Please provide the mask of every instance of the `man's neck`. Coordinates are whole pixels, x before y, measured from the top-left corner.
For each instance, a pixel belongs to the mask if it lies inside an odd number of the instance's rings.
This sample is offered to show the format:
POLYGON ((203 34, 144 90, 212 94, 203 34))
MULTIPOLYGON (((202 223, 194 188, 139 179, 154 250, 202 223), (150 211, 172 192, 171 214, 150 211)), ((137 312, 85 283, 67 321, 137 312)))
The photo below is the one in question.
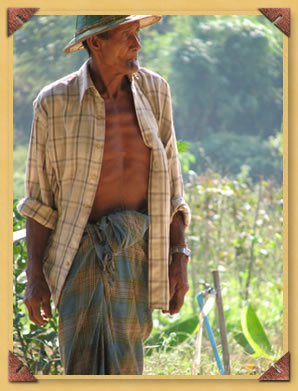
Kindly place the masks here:
POLYGON ((120 95, 121 91, 127 89, 127 79, 126 75, 120 74, 116 74, 112 69, 108 68, 103 65, 98 63, 92 57, 89 63, 89 69, 92 80, 96 88, 100 94, 104 99, 111 99, 115 100, 120 95))

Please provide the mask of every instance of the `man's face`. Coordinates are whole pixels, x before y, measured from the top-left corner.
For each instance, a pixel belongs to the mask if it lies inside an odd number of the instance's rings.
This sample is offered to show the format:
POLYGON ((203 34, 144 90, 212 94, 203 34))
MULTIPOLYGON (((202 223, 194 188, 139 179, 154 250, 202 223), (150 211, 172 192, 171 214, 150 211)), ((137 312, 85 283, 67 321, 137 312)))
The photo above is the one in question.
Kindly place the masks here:
POLYGON ((138 34, 139 30, 139 22, 133 22, 116 28, 111 30, 110 33, 109 39, 105 40, 99 38, 101 41, 101 55, 100 62, 112 68, 115 73, 125 75, 135 73, 139 68, 137 58, 137 54, 141 47, 140 43, 140 39, 138 34))

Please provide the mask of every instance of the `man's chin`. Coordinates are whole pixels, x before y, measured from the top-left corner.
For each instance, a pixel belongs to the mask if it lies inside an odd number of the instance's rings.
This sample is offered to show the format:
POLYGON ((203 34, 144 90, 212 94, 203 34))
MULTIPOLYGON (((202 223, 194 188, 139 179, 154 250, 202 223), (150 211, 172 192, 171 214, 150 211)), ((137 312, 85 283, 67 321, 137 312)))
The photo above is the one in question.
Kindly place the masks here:
POLYGON ((138 60, 132 60, 127 63, 127 66, 128 72, 132 74, 133 73, 137 72, 139 69, 139 64, 138 60))

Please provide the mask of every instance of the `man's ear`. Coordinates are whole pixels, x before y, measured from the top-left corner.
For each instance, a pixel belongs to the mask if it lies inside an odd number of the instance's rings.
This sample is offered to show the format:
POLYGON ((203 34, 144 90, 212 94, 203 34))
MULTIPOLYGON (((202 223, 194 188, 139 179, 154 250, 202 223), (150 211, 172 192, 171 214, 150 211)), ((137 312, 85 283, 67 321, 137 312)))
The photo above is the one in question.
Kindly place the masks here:
POLYGON ((91 51, 92 52, 97 52, 97 53, 101 51, 101 40, 96 37, 96 35, 94 35, 86 39, 89 48, 91 51))

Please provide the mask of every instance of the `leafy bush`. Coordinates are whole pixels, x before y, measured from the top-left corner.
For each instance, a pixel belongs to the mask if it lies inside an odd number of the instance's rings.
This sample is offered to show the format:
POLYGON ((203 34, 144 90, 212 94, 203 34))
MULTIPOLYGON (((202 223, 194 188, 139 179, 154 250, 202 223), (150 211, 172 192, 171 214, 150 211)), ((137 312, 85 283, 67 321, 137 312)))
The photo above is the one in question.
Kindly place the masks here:
POLYGON ((204 173, 210 168, 224 176, 234 177, 240 174, 242 167, 247 166, 249 176, 255 184, 261 179, 270 180, 281 186, 283 179, 283 173, 282 154, 280 154, 280 138, 282 134, 278 133, 276 137, 271 136, 268 140, 262 141, 259 136, 244 135, 222 132, 223 133, 213 134, 209 136, 201 142, 192 143, 189 148, 189 153, 190 151, 195 158, 190 162, 189 167, 193 170, 200 173, 204 173))

